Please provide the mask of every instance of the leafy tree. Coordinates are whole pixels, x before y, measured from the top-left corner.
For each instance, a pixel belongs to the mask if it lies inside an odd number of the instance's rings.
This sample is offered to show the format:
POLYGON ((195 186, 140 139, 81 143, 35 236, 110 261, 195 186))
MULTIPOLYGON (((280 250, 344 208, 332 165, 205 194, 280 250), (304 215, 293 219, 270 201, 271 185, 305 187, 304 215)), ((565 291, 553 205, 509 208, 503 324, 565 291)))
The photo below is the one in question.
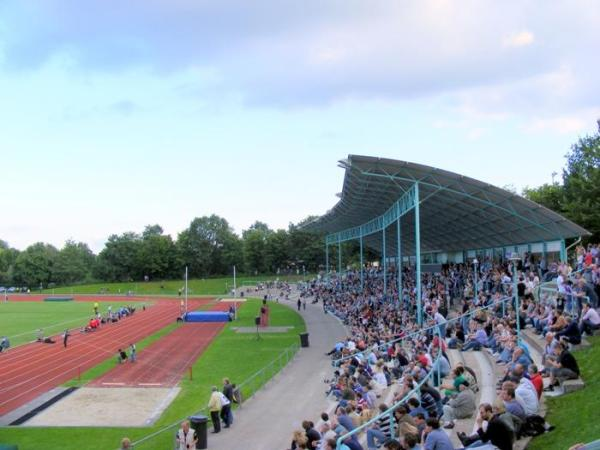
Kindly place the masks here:
POLYGON ((133 232, 127 232, 120 235, 111 235, 108 240, 104 248, 98 256, 98 265, 96 275, 107 281, 122 281, 141 280, 143 275, 139 263, 139 254, 141 249, 142 243, 139 235, 133 232))
POLYGON ((59 252, 54 246, 40 242, 30 246, 25 250, 19 254, 15 262, 13 278, 15 283, 27 286, 34 287, 47 284, 54 281, 52 278, 59 252))
POLYGON ((151 227, 149 225, 144 231, 138 255, 138 262, 139 270, 145 277, 146 275, 152 279, 162 279, 174 277, 178 277, 181 273, 182 265, 177 248, 170 235, 162 235, 163 231, 160 226, 156 225, 151 227))
POLYGON ((96 257, 86 244, 84 243, 68 240, 58 254, 53 271, 53 281, 62 284, 70 284, 84 281, 90 279, 94 266, 96 257))
POLYGON ((565 194, 563 186, 557 183, 549 184, 546 183, 536 188, 525 187, 523 191, 523 196, 556 212, 563 214, 564 210, 565 194))
POLYGON ((243 231, 243 248, 245 265, 247 273, 266 273, 269 269, 267 258, 267 240, 269 235, 273 233, 266 224, 257 221, 247 230, 243 231))
POLYGON ((188 266, 190 276, 203 276, 228 273, 230 263, 237 261, 235 253, 239 248, 239 243, 236 242, 237 237, 225 219, 213 214, 214 215, 196 218, 192 221, 189 227, 178 235, 177 245, 184 264, 188 266))
POLYGON ((590 231, 593 235, 592 239, 597 242, 600 238, 600 131, 594 135, 581 138, 571 147, 571 151, 567 156, 567 165, 563 172, 564 194, 564 209, 567 217, 590 231))
POLYGON ((14 265, 20 252, 14 248, 10 248, 8 244, 4 241, 0 240, 0 285, 5 286, 13 284, 14 265))

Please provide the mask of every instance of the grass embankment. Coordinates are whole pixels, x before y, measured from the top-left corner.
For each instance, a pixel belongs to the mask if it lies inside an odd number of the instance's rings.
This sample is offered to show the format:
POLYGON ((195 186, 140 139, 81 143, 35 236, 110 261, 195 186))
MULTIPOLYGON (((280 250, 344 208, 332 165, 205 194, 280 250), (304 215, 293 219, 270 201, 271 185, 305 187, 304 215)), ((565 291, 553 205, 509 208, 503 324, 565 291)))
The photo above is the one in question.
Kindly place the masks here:
MULTIPOLYGON (((42 293, 53 294, 98 294, 102 293, 112 295, 125 294, 130 291, 137 295, 178 295, 180 289, 184 288, 184 280, 172 280, 168 281, 133 282, 111 283, 99 283, 61 287, 43 290, 42 293)), ((234 285, 233 277, 221 277, 219 278, 212 278, 188 280, 189 295, 222 295, 230 292, 234 285)), ((247 285, 251 285, 258 281, 272 281, 277 279, 284 281, 297 282, 303 279, 302 275, 279 276, 275 275, 259 275, 257 276, 241 276, 236 278, 237 288, 247 285)), ((308 273, 305 279, 309 279, 308 273)))
MULTIPOLYGON (((231 327, 246 326, 254 327, 254 318, 257 314, 260 306, 260 300, 250 300, 240 309, 238 320, 227 325, 196 362, 193 367, 194 379, 190 380, 186 377, 180 382, 181 392, 159 420, 154 426, 142 428, 96 428, 90 427, 66 428, 38 428, 30 427, 0 428, 0 442, 18 444, 20 450, 64 450, 85 448, 87 450, 109 450, 118 448, 120 440, 124 435, 137 440, 202 409, 207 403, 212 385, 222 386, 222 377, 228 376, 235 383, 241 383, 273 360, 287 348, 298 341, 298 333, 305 331, 303 318, 292 309, 279 304, 271 304, 271 326, 294 326, 287 333, 265 334, 257 341, 254 334, 237 334, 231 327)), ((146 449, 167 449, 173 447, 174 430, 170 430, 135 448, 146 449)), ((252 384, 251 391, 256 390, 267 381, 269 377, 262 377, 252 384)), ((243 393, 246 397, 251 393, 247 388, 243 393)))
MULTIPOLYGON (((59 334, 68 328, 79 328, 87 324, 94 312, 92 302, 12 302, 0 303, 0 335, 8 336, 12 347, 35 340, 37 336, 37 330, 42 328, 46 337, 59 334)), ((114 311, 120 307, 131 304, 131 302, 110 302, 114 311)), ((106 304, 102 304, 99 309, 104 313, 107 308, 106 304)))
POLYGON ((528 448, 532 450, 564 450, 579 442, 587 443, 600 438, 600 427, 595 419, 598 407, 600 395, 600 337, 587 338, 593 346, 574 352, 579 365, 582 377, 585 383, 585 388, 579 391, 554 398, 547 398, 546 403, 548 407, 547 421, 557 428, 553 431, 533 439, 528 448))

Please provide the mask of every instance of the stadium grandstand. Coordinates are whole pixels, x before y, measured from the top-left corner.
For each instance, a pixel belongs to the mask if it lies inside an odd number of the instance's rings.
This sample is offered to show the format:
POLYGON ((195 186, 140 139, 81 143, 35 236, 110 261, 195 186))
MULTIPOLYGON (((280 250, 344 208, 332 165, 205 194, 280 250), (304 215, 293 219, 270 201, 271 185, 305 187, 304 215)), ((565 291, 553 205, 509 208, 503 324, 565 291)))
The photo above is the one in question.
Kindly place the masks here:
POLYGON ((459 174, 404 161, 352 155, 339 163, 346 173, 339 202, 327 213, 306 225, 306 229, 325 233, 325 273, 303 289, 302 296, 322 305, 324 311, 341 319, 349 335, 333 345, 329 353, 334 367, 327 393, 332 405, 317 422, 307 417, 293 434, 291 448, 338 450, 383 449, 526 448, 531 437, 551 432, 562 425, 545 422, 544 397, 565 394, 585 387, 572 351, 600 326, 597 310, 600 281, 598 246, 577 247, 576 271, 569 266, 567 240, 577 243, 590 232, 558 214, 513 193, 459 174), (344 241, 359 241, 359 264, 342 254, 344 241), (381 256, 378 262, 364 260, 365 247, 381 256))

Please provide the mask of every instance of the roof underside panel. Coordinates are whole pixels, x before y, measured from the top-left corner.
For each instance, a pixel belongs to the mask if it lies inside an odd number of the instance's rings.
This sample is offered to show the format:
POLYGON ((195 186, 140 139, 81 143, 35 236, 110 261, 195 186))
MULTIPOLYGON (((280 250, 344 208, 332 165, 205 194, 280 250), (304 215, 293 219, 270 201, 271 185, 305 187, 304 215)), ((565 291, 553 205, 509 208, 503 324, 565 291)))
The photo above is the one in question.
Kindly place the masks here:
MULTIPOLYGON (((341 199, 329 212, 305 227, 309 229, 333 233, 361 225, 381 215, 418 181, 419 185, 421 246, 422 251, 457 251, 467 249, 487 248, 531 242, 547 241, 589 235, 588 231, 556 213, 513 193, 465 176, 427 166, 397 160, 352 155, 340 163, 346 170, 341 199)), ((401 219, 402 246, 414 253, 414 213, 410 212, 401 219)), ((386 244, 390 255, 396 254, 396 227, 392 225, 387 229, 386 244)), ((382 232, 365 238, 365 244, 381 252, 382 232)))

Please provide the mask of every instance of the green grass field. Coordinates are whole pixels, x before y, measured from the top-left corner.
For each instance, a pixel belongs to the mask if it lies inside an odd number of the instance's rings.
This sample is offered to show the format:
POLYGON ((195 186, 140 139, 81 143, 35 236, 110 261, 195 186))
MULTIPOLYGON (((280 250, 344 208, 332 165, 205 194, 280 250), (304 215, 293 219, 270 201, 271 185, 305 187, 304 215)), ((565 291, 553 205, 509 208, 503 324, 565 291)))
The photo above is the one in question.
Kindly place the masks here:
MULTIPOLYGON (((254 334, 238 334, 230 328, 240 326, 253 326, 255 317, 260 306, 260 300, 249 300, 239 312, 239 319, 235 322, 229 323, 200 357, 193 367, 194 379, 190 380, 185 376, 180 384, 182 391, 154 426, 142 428, 58 428, 8 427, 0 428, 0 443, 14 443, 19 445, 19 450, 67 450, 71 449, 102 450, 118 449, 120 440, 124 436, 137 440, 203 409, 207 403, 212 385, 221 386, 221 379, 226 376, 239 384, 264 367, 282 353, 285 349, 298 342, 298 333, 305 331, 303 318, 292 309, 279 304, 271 304, 271 325, 285 325, 294 327, 286 333, 263 335, 261 340, 256 340, 254 334)), ((173 447, 174 430, 169 430, 135 448, 142 449, 169 449, 173 447)), ((272 370, 257 378, 242 391, 246 398, 254 391, 264 384, 281 367, 278 363, 272 370)), ((138 357, 143 358, 143 349, 138 357)))
POLYGON ((586 338, 592 343, 591 347, 574 352, 580 368, 582 377, 585 382, 585 388, 576 392, 553 398, 547 398, 548 412, 546 419, 550 424, 557 426, 555 430, 533 439, 528 448, 532 450, 565 450, 577 443, 587 443, 600 438, 600 427, 594 419, 598 405, 598 398, 600 398, 600 337, 586 338))
MULTIPOLYGON (((93 314, 93 302, 13 302, 0 302, 0 336, 8 336, 12 347, 23 343, 30 342, 36 339, 36 333, 39 328, 43 328, 45 336, 49 336, 61 333, 67 328, 78 328, 87 323, 93 314)), ((111 302, 113 310, 121 306, 131 304, 131 302, 111 302)), ((108 304, 100 304, 100 312, 105 312, 108 304)))
MULTIPOLYGON (((41 292, 45 293, 54 294, 96 294, 100 293, 102 289, 107 289, 106 293, 113 295, 124 294, 131 291, 138 295, 177 295, 179 290, 184 287, 184 280, 171 280, 169 281, 131 282, 115 283, 100 283, 62 287, 58 287, 53 289, 46 289, 41 292)), ((233 277, 198 279, 188 280, 188 288, 191 295, 222 295, 230 292, 233 287, 233 277)), ((240 287, 247 283, 258 281, 270 281, 277 280, 295 282, 304 280, 302 275, 281 276, 271 275, 260 275, 256 276, 241 276, 236 278, 237 287, 240 287)), ((310 279, 309 273, 305 279, 310 279)))

